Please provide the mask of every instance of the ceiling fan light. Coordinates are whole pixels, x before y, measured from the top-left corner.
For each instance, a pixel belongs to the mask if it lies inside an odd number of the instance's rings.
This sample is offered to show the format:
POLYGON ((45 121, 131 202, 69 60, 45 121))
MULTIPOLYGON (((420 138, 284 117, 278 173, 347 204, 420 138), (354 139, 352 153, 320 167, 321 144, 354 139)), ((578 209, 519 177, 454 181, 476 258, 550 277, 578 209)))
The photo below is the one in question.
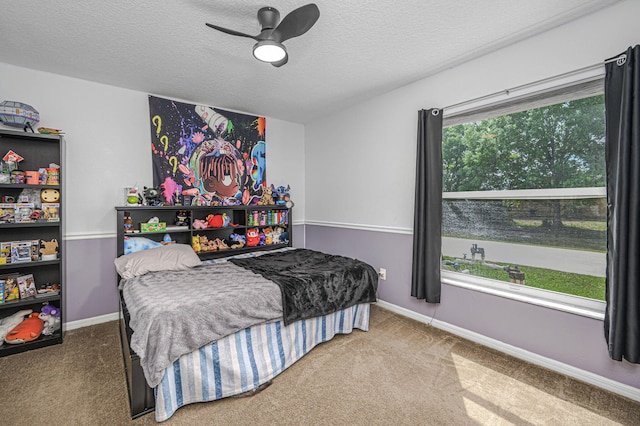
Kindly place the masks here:
POLYGON ((253 50, 253 54, 255 58, 261 61, 270 63, 279 61, 283 59, 286 55, 286 49, 282 44, 272 40, 262 40, 254 45, 253 50))

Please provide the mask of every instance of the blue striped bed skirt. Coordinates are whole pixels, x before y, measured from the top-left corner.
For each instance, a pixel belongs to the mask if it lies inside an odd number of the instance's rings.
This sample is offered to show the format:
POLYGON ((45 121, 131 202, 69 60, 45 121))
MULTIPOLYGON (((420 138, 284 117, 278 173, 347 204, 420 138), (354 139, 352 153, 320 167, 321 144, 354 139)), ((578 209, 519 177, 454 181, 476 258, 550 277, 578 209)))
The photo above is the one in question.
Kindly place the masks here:
POLYGON ((191 403, 211 401, 239 394, 256 388, 272 379, 301 358, 317 345, 332 339, 337 334, 349 334, 356 328, 364 331, 368 331, 370 308, 369 304, 361 304, 324 316, 295 322, 286 327, 282 321, 257 325, 235 333, 183 356, 166 369, 162 381, 155 389, 156 405, 155 409, 156 419, 159 422, 169 419, 178 408, 191 403))

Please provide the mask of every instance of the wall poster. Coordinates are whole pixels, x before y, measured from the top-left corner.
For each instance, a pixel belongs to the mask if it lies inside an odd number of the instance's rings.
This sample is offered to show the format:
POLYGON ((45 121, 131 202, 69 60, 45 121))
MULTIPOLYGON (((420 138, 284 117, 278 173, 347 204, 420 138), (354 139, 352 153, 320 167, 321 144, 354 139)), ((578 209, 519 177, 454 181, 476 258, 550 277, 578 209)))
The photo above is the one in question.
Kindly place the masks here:
POLYGON ((178 201, 182 204, 201 205, 223 205, 256 204, 266 182, 266 146, 265 141, 266 119, 262 117, 236 113, 209 106, 184 103, 149 95, 149 102, 153 164, 153 185, 159 190, 161 203, 173 205, 178 201))

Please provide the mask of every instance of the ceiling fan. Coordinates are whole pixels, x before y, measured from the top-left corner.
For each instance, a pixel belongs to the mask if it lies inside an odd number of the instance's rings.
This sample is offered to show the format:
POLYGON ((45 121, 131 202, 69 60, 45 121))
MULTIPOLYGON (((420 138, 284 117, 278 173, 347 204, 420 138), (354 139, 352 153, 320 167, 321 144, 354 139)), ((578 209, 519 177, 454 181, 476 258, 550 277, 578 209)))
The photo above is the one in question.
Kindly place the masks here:
POLYGON ((278 10, 272 7, 264 7, 260 9, 256 15, 261 26, 261 30, 260 34, 254 36, 208 23, 206 25, 219 31, 232 35, 251 38, 257 41, 253 48, 253 53, 256 58, 262 61, 271 63, 274 67, 280 67, 288 62, 288 55, 286 49, 282 43, 291 38, 297 37, 307 32, 315 23, 318 19, 320 14, 318 7, 312 3, 293 10, 280 21, 280 14, 278 10))

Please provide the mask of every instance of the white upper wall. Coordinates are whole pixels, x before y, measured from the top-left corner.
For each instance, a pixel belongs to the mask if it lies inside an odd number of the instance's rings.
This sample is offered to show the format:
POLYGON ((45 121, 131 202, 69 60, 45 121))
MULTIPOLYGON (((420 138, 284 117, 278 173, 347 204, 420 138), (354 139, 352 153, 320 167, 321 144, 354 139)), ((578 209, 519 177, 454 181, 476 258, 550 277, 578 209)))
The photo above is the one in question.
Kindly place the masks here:
MULTIPOLYGON (((0 100, 20 101, 33 106, 39 111, 41 120, 38 126, 62 129, 65 133, 64 185, 66 232, 67 237, 77 237, 115 234, 115 206, 123 203, 123 188, 137 184, 140 188, 153 185, 151 145, 151 132, 149 122, 148 94, 0 63, 0 100)), ((291 195, 296 204, 295 217, 304 218, 304 125, 267 118, 266 138, 267 148, 267 183, 291 185, 291 195)), ((17 145, 14 150, 21 153, 17 145)), ((225 105, 211 105, 221 108, 225 105)))
MULTIPOLYGON (((410 230, 413 225, 413 210, 418 109, 440 108, 600 63, 640 42, 640 1, 631 0, 616 4, 578 20, 446 71, 310 123, 306 125, 306 222, 339 223, 410 230)), ((425 41, 424 54, 429 54, 429 44, 438 40, 425 41)))

